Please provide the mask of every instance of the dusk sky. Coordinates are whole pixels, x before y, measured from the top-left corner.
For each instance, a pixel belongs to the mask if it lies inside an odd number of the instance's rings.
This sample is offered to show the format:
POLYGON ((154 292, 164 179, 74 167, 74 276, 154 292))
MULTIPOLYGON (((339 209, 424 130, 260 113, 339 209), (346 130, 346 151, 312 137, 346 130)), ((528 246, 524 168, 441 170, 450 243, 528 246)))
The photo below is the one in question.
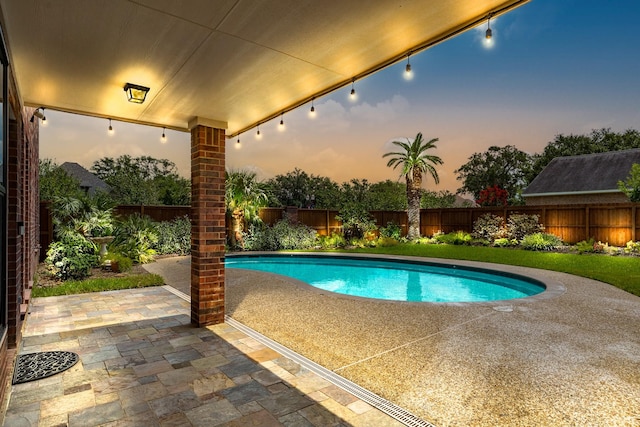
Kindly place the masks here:
MULTIPOLYGON (((227 169, 252 169, 264 180, 298 168, 315 175, 326 176, 339 183, 355 178, 377 181, 398 178, 398 172, 387 167, 382 155, 394 148, 390 141, 415 137, 421 131, 425 139, 440 138, 435 152, 445 163, 439 167, 440 185, 436 186, 430 178, 425 180, 425 189, 457 191, 461 184, 452 173, 474 153, 483 152, 489 147, 511 145, 532 154, 540 151, 558 134, 583 134, 604 126, 618 132, 640 128, 640 38, 636 17, 640 16, 640 3, 636 0, 534 0, 492 21, 493 47, 487 48, 484 42, 485 25, 410 57, 414 76, 410 81, 404 78, 405 61, 356 82, 357 101, 350 101, 349 86, 315 101, 316 118, 308 118, 310 104, 284 115, 285 131, 277 131, 279 118, 260 126, 262 138, 256 139, 254 130, 241 135, 239 148, 235 138, 227 141, 227 169)), ((188 176, 190 168, 190 134, 166 130, 167 142, 161 144, 162 129, 113 121, 115 135, 107 136, 108 121, 46 110, 48 125, 40 129, 40 157, 75 162, 88 168, 99 158, 126 154, 168 159, 175 162, 181 175, 188 176)))

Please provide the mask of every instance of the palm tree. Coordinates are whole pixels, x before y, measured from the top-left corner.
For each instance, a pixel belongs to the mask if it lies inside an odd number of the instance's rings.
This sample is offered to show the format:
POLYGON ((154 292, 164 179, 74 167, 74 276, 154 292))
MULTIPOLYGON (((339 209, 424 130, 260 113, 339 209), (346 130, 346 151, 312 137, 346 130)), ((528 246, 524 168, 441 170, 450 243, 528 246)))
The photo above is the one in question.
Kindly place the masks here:
POLYGON ((233 233, 229 236, 231 247, 242 246, 242 232, 246 221, 253 222, 259 219, 259 208, 266 205, 268 197, 263 185, 257 180, 255 172, 242 170, 238 171, 227 171, 225 174, 225 198, 227 215, 231 218, 233 233))
POLYGON ((422 175, 427 172, 432 176, 436 184, 439 183, 439 177, 434 165, 440 165, 444 163, 439 156, 427 154, 428 150, 436 148, 435 144, 439 138, 434 138, 427 142, 423 140, 422 133, 418 133, 412 143, 408 138, 407 142, 397 141, 391 142, 401 148, 405 151, 397 152, 390 152, 383 155, 383 157, 394 156, 388 161, 387 166, 395 169, 399 166, 403 167, 401 175, 405 177, 406 183, 409 228, 407 238, 412 239, 420 237, 420 204, 422 181, 422 175))

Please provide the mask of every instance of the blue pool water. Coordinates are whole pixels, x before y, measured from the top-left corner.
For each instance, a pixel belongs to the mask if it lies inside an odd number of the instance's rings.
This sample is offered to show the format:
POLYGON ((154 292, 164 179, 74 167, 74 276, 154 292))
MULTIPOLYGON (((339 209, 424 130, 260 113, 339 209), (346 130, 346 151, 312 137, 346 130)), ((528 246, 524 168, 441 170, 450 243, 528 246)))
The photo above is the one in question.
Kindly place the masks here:
POLYGON ((496 271, 437 265, 432 264, 357 258, 300 256, 278 255, 280 256, 241 256, 227 257, 225 262, 226 268, 238 268, 270 272, 292 277, 324 290, 348 295, 388 300, 420 302, 473 302, 503 300, 522 298, 540 293, 546 289, 541 283, 519 276, 502 274, 496 271))

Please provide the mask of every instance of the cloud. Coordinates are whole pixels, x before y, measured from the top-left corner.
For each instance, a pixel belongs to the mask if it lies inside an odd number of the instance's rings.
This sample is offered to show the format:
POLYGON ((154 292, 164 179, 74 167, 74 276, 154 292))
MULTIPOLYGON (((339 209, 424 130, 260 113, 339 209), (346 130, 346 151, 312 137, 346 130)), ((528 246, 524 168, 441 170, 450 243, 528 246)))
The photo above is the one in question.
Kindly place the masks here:
POLYGON ((378 103, 374 106, 368 103, 364 103, 351 107, 349 112, 352 117, 363 121, 378 123, 384 123, 393 121, 410 110, 410 103, 406 98, 400 95, 394 95, 391 99, 378 103))

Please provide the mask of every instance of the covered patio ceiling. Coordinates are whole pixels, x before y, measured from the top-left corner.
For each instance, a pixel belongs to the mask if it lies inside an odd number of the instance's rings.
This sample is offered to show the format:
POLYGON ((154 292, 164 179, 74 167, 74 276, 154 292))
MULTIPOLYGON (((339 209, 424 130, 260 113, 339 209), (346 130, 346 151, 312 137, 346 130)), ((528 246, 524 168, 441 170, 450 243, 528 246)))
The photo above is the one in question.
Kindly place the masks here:
POLYGON ((325 1, 303 0, 104 0, 88 2, 84 0, 0 0, 4 21, 3 25, 20 94, 25 105, 188 131, 188 123, 196 118, 215 127, 228 127, 227 135, 235 135, 358 79, 487 21, 488 16, 504 13, 529 0, 329 0, 325 1), (142 105, 127 102, 123 88, 127 82, 150 87, 146 102, 142 105))

